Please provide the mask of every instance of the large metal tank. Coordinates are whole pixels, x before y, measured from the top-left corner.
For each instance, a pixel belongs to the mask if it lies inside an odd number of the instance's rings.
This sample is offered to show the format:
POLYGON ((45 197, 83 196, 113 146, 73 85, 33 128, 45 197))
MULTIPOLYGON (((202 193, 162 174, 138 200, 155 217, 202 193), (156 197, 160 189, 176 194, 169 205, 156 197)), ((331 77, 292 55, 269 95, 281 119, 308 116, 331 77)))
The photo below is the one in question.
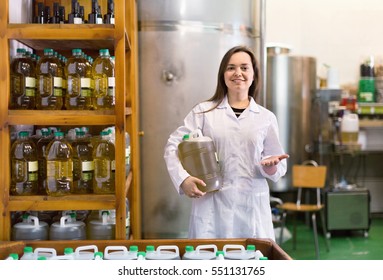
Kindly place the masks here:
POLYGON ((140 121, 140 129, 145 131, 141 141, 142 223, 142 238, 183 238, 187 237, 191 204, 189 198, 179 196, 174 187, 168 175, 163 157, 165 145, 169 136, 182 122, 187 113, 198 103, 211 97, 214 93, 220 61, 228 49, 236 45, 247 45, 255 50, 256 40, 254 36, 255 4, 253 0, 160 0, 138 0, 139 37, 140 121))
POLYGON ((291 188, 291 168, 293 164, 300 163, 309 158, 308 148, 312 145, 311 125, 312 111, 312 102, 315 97, 316 91, 316 59, 312 57, 290 55, 289 53, 279 53, 271 52, 267 57, 267 73, 266 78, 267 82, 266 89, 266 107, 276 114, 279 125, 280 139, 285 151, 291 156, 288 160, 288 169, 287 174, 276 183, 268 182, 272 191, 285 191, 291 188))

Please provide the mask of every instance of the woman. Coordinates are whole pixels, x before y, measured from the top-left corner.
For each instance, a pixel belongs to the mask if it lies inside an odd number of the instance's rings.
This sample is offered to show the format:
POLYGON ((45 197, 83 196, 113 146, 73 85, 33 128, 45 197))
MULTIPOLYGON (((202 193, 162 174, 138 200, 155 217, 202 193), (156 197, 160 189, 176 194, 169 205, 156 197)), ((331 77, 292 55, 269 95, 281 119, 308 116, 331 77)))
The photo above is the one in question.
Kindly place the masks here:
POLYGON ((184 194, 193 199, 189 228, 189 238, 268 238, 275 239, 271 215, 268 184, 266 178, 276 181, 286 174, 286 163, 284 159, 288 158, 279 141, 277 120, 273 113, 259 105, 255 101, 261 79, 258 64, 252 51, 244 46, 237 46, 230 49, 224 56, 220 65, 217 85, 215 93, 210 99, 195 106, 184 120, 184 124, 175 130, 170 136, 166 145, 164 156, 170 177, 180 195, 184 194), (177 154, 177 148, 183 136, 199 128, 204 136, 208 136, 213 139, 217 152, 223 178, 223 185, 220 191, 205 193, 196 188, 198 184, 205 185, 203 181, 187 173, 183 168, 177 154))

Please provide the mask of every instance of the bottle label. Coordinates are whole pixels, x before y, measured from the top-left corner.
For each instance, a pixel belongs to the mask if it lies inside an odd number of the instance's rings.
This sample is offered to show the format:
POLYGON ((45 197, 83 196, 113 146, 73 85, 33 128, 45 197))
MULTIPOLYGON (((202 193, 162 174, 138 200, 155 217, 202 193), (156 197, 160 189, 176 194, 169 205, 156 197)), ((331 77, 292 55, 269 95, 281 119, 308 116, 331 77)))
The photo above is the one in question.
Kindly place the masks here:
POLYGON ((57 88, 62 88, 62 80, 64 80, 60 77, 56 77, 52 78, 54 79, 54 87, 57 88))
POLYGON ((38 171, 38 161, 29 161, 28 164, 28 171, 30 172, 34 172, 38 171))
POLYGON ((38 161, 29 161, 28 164, 28 181, 33 182, 37 181, 38 179, 38 161))
POLYGON ((35 88, 36 86, 36 79, 32 77, 25 77, 25 86, 28 88, 35 88))
POLYGON ((89 171, 93 171, 94 169, 94 161, 83 161, 82 164, 82 171, 84 172, 89 171))
POLYGON ((99 17, 97 17, 96 20, 96 24, 103 24, 103 19, 99 17))
POLYGON ((108 87, 115 87, 115 77, 108 77, 108 87))
POLYGON ((90 88, 91 86, 91 79, 89 78, 81 78, 81 88, 90 88))
POLYGON ((357 96, 358 102, 375 102, 375 80, 373 79, 360 79, 359 84, 359 90, 357 96))
POLYGON ((35 97, 35 89, 33 88, 26 88, 25 91, 25 95, 29 97, 35 97))
POLYGON ((110 22, 111 24, 115 24, 115 18, 110 18, 110 22))
POLYGON ((81 86, 81 96, 86 97, 91 97, 91 79, 89 78, 81 78, 81 82, 80 80, 81 86))
POLYGON ((114 98, 115 94, 115 77, 108 77, 108 96, 113 96, 114 98))
POLYGON ((91 181, 93 178, 93 172, 82 172, 81 175, 81 180, 86 182, 87 181, 91 181))
POLYGON ((74 19, 74 22, 72 23, 77 24, 82 24, 82 18, 80 17, 74 17, 73 21, 74 19))
POLYGON ((128 165, 130 162, 130 152, 131 154, 130 150, 130 146, 126 148, 125 151, 125 165, 128 165))
POLYGON ((116 167, 116 164, 115 160, 112 160, 111 163, 111 170, 114 171, 115 171, 116 167))

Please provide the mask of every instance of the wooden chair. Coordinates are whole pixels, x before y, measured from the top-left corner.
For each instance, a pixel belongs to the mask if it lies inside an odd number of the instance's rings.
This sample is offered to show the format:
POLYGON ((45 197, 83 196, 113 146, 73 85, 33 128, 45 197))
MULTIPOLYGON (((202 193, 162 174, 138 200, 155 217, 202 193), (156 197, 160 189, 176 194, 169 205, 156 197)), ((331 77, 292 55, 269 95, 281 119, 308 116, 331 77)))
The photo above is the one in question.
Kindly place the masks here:
MULTIPOLYGON (((317 228, 317 214, 318 212, 322 223, 322 227, 327 249, 329 252, 329 244, 326 235, 326 230, 324 218, 324 209, 325 205, 321 203, 321 195, 320 191, 324 188, 326 182, 327 166, 320 166, 313 160, 303 162, 301 165, 293 165, 292 174, 292 184, 294 188, 297 188, 297 199, 295 203, 289 202, 284 202, 276 207, 285 213, 282 223, 282 232, 285 225, 285 221, 287 218, 287 214, 292 213, 294 214, 293 242, 293 248, 296 249, 296 227, 295 220, 297 213, 307 213, 311 214, 311 218, 315 244, 316 258, 319 259, 319 250, 317 228), (303 189, 314 191, 316 192, 316 204, 302 203, 302 193, 303 189)), ((282 234, 280 237, 279 243, 281 242, 282 234)))

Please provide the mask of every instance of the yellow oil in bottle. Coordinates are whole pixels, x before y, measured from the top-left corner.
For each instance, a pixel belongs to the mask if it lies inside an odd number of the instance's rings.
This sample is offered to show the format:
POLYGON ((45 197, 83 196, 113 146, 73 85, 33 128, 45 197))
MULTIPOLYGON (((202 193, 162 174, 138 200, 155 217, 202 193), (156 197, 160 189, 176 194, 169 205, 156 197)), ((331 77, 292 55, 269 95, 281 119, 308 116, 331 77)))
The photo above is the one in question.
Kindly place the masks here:
POLYGON ((93 152, 94 168, 94 175, 93 192, 100 194, 115 193, 115 148, 113 143, 109 139, 108 132, 102 131, 100 134, 101 138, 96 142, 93 152))
POLYGON ((11 62, 10 77, 10 106, 9 104, 10 109, 34 109, 36 100, 35 99, 36 83, 35 74, 35 65, 32 59, 26 56, 26 50, 22 48, 17 48, 17 55, 13 58, 11 62))
POLYGON ((64 75, 63 70, 61 63, 54 55, 53 49, 48 49, 44 49, 44 55, 40 59, 37 64, 36 69, 36 108, 42 110, 58 110, 62 109, 63 105, 63 92, 62 88, 63 80, 64 75))
POLYGON ((34 143, 29 136, 29 132, 25 131, 21 131, 18 136, 18 139, 12 144, 11 151, 11 180, 10 193, 13 195, 36 195, 38 191, 38 170, 37 151, 36 147, 34 143))
POLYGON ((73 152, 72 148, 70 144, 64 137, 64 133, 60 131, 56 131, 54 135, 54 139, 50 142, 46 149, 47 172, 46 176, 47 184, 46 182, 48 195, 57 196, 66 195, 71 193, 73 188, 73 152))
POLYGON ((93 157, 93 149, 90 142, 89 138, 85 136, 85 132, 80 130, 76 132, 76 139, 72 143, 72 147, 74 152, 73 161, 73 193, 79 193, 77 194, 86 193, 92 193, 93 191, 94 164, 93 157))
POLYGON ((68 60, 66 64, 65 69, 66 85, 65 108, 69 110, 87 110, 92 108, 92 97, 93 93, 92 86, 92 71, 91 67, 87 61, 84 57, 81 49, 72 49, 72 56, 68 60))
POLYGON ((94 61, 92 67, 92 73, 94 84, 94 105, 93 103, 95 109, 110 109, 114 108, 115 104, 115 73, 114 64, 112 60, 108 49, 102 49, 99 51, 99 55, 94 61))
POLYGON ((42 195, 46 195, 46 188, 47 190, 46 182, 47 184, 46 178, 46 174, 47 170, 46 169, 47 165, 46 158, 46 149, 49 144, 52 140, 53 136, 48 128, 42 128, 41 131, 42 135, 40 139, 38 140, 36 144, 37 148, 38 164, 39 169, 38 170, 38 193, 42 195))

